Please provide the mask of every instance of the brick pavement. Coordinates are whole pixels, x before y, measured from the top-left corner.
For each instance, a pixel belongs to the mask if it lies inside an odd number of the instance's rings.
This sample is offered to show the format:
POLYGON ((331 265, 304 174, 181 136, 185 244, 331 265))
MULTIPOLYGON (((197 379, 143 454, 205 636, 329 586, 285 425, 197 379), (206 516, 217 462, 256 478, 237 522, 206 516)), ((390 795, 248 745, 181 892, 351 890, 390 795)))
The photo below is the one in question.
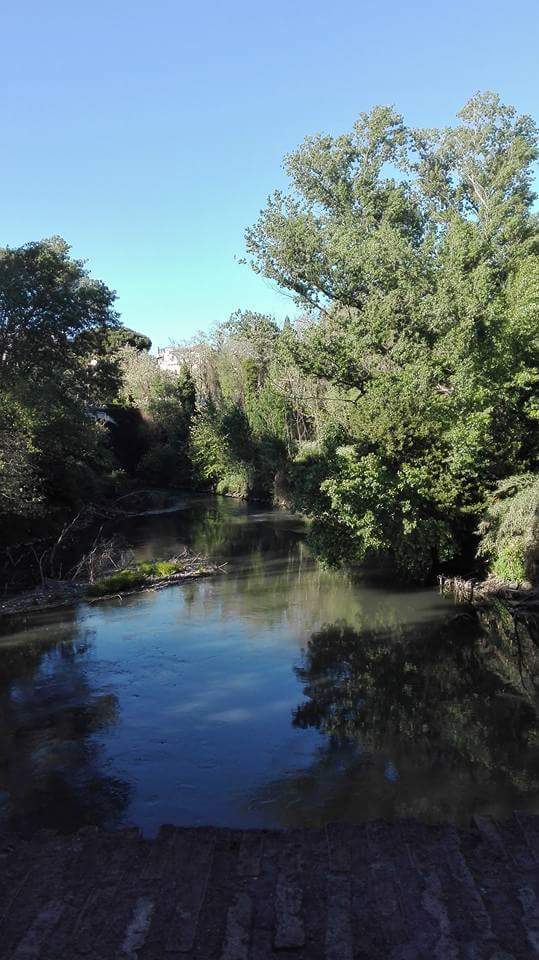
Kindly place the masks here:
POLYGON ((331 825, 322 830, 273 831, 162 827, 156 839, 143 839, 135 829, 109 833, 88 827, 69 837, 41 834, 29 841, 17 839, 0 843, 0 958, 7 960, 297 960, 520 960, 539 957, 539 817, 517 814, 504 824, 477 817, 467 830, 448 825, 428 826, 415 821, 373 822, 361 826, 331 825))

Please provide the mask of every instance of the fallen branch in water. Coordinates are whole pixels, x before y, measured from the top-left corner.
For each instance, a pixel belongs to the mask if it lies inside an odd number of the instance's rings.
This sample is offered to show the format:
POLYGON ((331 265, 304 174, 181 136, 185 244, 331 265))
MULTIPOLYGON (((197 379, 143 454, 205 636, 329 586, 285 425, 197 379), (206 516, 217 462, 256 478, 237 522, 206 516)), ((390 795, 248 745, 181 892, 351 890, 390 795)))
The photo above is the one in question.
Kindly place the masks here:
POLYGON ((0 616, 7 616, 64 606, 83 600, 94 602, 100 600, 120 597, 149 590, 155 590, 224 571, 226 564, 214 564, 199 556, 192 556, 185 550, 181 555, 165 560, 150 561, 143 563, 133 563, 121 569, 116 569, 107 576, 94 582, 71 579, 62 581, 45 580, 41 586, 6 600, 0 604, 0 616))
POLYGON ((132 589, 126 589, 116 593, 109 593, 91 597, 87 596, 87 602, 94 603, 101 600, 116 599, 123 600, 125 597, 140 593, 160 590, 177 585, 188 580, 197 579, 211 575, 217 572, 225 572, 226 563, 218 565, 212 565, 193 571, 188 571, 163 578, 151 580, 132 589))
POLYGON ((99 599, 116 595, 137 592, 148 589, 159 589, 185 580, 209 575, 224 569, 225 564, 219 565, 211 564, 197 556, 191 556, 185 551, 182 555, 165 560, 133 564, 89 586, 88 591, 88 598, 99 599))
POLYGON ((448 577, 440 575, 438 581, 440 592, 454 596, 458 600, 473 601, 494 598, 494 597, 511 601, 517 601, 537 597, 537 593, 527 581, 508 581, 493 577, 489 577, 483 581, 474 578, 448 577))
POLYGON ((459 578, 447 578, 440 576, 438 580, 441 593, 452 595, 456 601, 470 604, 487 635, 504 640, 512 646, 516 646, 520 674, 522 679, 523 650, 526 646, 528 660, 533 664, 532 673, 532 682, 536 687, 539 683, 538 661, 539 639, 539 589, 526 582, 508 581, 489 576, 485 581, 459 578))
POLYGON ((133 564, 133 552, 127 548, 124 539, 116 535, 105 540, 101 539, 102 526, 90 550, 80 559, 71 572, 71 579, 75 581, 83 580, 92 584, 109 574, 128 567, 133 564))

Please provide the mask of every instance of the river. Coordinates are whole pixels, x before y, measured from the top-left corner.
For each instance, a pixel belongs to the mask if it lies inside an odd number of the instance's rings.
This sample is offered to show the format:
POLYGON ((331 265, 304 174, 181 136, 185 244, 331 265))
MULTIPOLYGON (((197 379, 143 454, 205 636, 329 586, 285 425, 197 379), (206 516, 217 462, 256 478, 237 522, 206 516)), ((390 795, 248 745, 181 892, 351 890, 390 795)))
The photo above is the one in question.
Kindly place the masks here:
POLYGON ((502 645, 486 643, 474 621, 431 589, 413 590, 323 569, 308 553, 303 522, 293 515, 227 499, 185 497, 172 510, 128 519, 122 527, 139 560, 170 556, 184 547, 226 563, 223 573, 164 590, 14 618, 0 626, 0 828, 29 834, 42 827, 69 831, 90 823, 107 827, 136 824, 151 836, 162 823, 276 827, 320 825, 327 821, 408 816, 465 823, 473 813, 508 814, 517 808, 539 812, 539 756, 537 715, 533 689, 502 645))

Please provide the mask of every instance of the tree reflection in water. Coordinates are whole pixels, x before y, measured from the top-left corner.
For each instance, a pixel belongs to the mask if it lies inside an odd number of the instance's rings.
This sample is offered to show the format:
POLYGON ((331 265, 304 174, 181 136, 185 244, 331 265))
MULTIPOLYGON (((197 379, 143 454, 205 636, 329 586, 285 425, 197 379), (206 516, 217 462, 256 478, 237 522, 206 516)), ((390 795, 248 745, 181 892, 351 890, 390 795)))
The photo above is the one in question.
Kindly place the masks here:
POLYGON ((129 801, 130 789, 125 781, 108 773, 98 736, 117 722, 118 705, 116 695, 105 690, 94 690, 89 686, 86 669, 90 652, 90 636, 75 629, 74 612, 66 609, 59 620, 57 612, 39 616, 31 632, 3 623, 1 644, 0 697, 0 824, 22 834, 29 834, 43 827, 68 832, 90 823, 111 827, 120 820, 129 801))
POLYGON ((127 597, 74 611, 52 611, 0 626, 0 820, 25 832, 44 826, 69 830, 90 822, 110 826, 130 818, 152 833, 163 822, 274 826, 406 815, 467 819, 475 809, 505 815, 519 805, 539 809, 537 729, 533 688, 509 645, 483 643, 478 626, 460 618, 438 627, 456 608, 431 590, 414 591, 330 571, 316 564, 302 540, 304 529, 298 517, 226 500, 184 500, 178 512, 126 519, 124 533, 140 560, 172 555, 184 547, 227 561, 226 574, 189 583, 176 590, 127 597))
POLYGON ((374 817, 416 816, 433 820, 446 818, 467 821, 472 811, 497 813, 511 805, 539 811, 539 733, 536 692, 532 681, 534 666, 520 674, 518 659, 504 644, 486 643, 475 621, 463 616, 439 628, 357 632, 345 624, 331 625, 313 634, 304 653, 304 663, 296 669, 307 699, 293 711, 293 725, 299 728, 316 728, 327 737, 310 768, 268 785, 257 800, 276 805, 281 822, 291 825, 319 824, 332 819, 361 820, 374 817))

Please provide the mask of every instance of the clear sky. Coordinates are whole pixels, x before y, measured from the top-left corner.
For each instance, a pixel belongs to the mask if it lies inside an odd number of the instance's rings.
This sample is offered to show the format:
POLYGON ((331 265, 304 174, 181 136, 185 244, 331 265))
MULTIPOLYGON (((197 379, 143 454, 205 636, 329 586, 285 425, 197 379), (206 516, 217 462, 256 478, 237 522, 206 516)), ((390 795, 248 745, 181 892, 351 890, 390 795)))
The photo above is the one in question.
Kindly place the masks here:
POLYGON ((332 0, 229 0, 222 2, 199 0, 21 0, 0 5, 2 91, 0 101, 2 245, 15 245, 54 234, 62 235, 96 275, 117 291, 123 322, 151 335, 156 345, 183 338, 226 318, 237 306, 271 312, 279 319, 294 311, 292 303, 234 259, 243 255, 243 229, 255 220, 270 191, 284 184, 280 160, 309 133, 347 131, 359 113, 377 103, 394 103, 409 123, 425 126, 450 123, 459 107, 478 89, 492 89, 517 108, 538 118, 539 6, 536 0, 445 0, 332 0))

